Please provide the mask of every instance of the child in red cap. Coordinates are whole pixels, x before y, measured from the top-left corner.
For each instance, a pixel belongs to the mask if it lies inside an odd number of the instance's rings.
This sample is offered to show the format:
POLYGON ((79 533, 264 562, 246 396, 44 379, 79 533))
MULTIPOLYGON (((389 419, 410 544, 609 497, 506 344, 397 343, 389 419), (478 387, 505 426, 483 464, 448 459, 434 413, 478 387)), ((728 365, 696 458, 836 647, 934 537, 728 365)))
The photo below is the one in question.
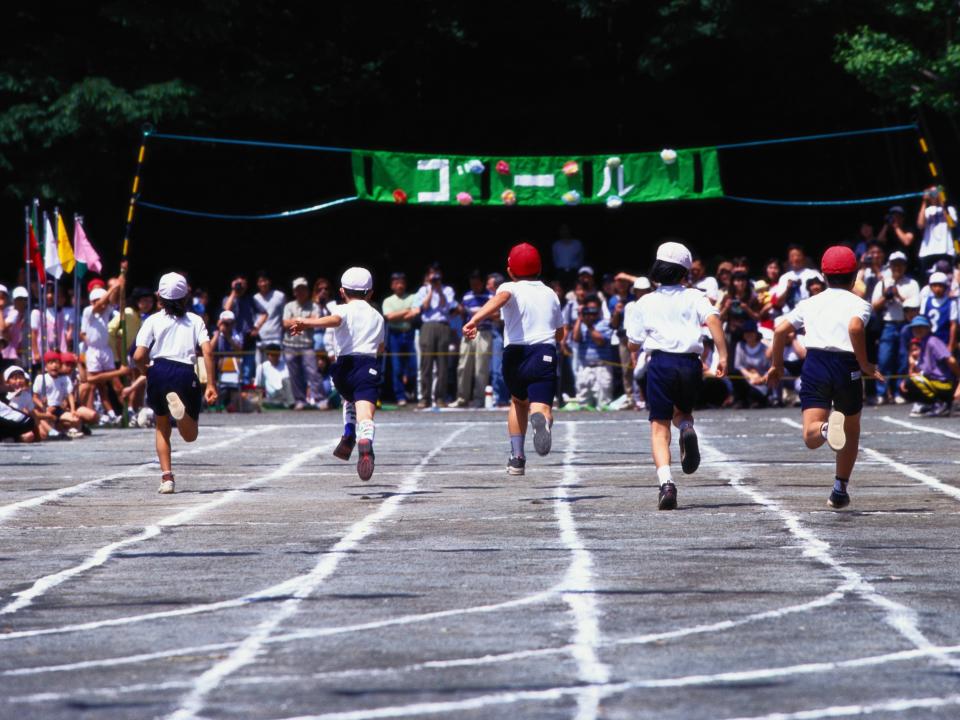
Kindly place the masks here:
POLYGON ((477 335, 479 323, 502 312, 504 327, 503 375, 512 397, 508 419, 511 450, 506 471, 511 475, 523 475, 525 471, 524 443, 528 422, 534 427, 533 443, 537 453, 542 456, 549 453, 552 443, 552 407, 557 385, 557 344, 563 333, 559 299, 552 289, 539 280, 542 262, 536 248, 524 242, 512 248, 508 257, 507 271, 512 281, 501 284, 496 293, 463 327, 464 337, 471 341, 477 335))
POLYGON ((834 488, 828 501, 829 507, 842 508, 850 503, 847 485, 857 458, 863 395, 863 375, 883 381, 883 377, 867 359, 865 327, 871 315, 871 306, 852 292, 859 265, 852 250, 843 246, 832 246, 824 254, 820 265, 829 289, 798 303, 794 309, 782 318, 775 332, 771 352, 773 365, 765 376, 770 385, 776 385, 783 374, 783 352, 787 336, 794 330, 804 329, 807 352, 802 371, 800 397, 803 416, 803 437, 808 448, 815 449, 826 443, 837 453, 834 488))

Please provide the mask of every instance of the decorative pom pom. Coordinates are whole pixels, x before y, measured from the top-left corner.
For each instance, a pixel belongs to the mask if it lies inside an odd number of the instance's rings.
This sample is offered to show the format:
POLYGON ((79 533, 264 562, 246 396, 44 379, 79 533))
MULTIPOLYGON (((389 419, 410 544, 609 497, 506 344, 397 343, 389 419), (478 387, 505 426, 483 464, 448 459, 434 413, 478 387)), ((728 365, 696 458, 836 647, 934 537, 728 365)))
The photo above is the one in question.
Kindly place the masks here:
POLYGON ((607 208, 615 209, 622 206, 623 202, 622 198, 616 195, 612 195, 607 198, 606 203, 607 208))
POLYGON ((616 156, 612 156, 614 157, 609 157, 606 161, 606 166, 611 169, 616 169, 620 167, 622 163, 621 158, 616 156))
POLYGON ((471 173, 476 174, 481 174, 485 168, 483 163, 478 159, 472 159, 467 161, 464 165, 464 169, 471 173))
POLYGON ((579 166, 576 161, 570 160, 565 163, 562 167, 562 171, 565 175, 570 176, 577 174, 579 171, 579 166))
POLYGON ((456 197, 458 203, 464 206, 471 205, 473 201, 472 195, 470 193, 463 191, 465 192, 459 192, 456 197))
POLYGON ((408 197, 406 193, 403 189, 398 188, 394 190, 392 194, 395 203, 400 204, 406 204, 408 200, 408 197))
POLYGON ((672 149, 663 149, 660 154, 660 156, 663 162, 668 165, 675 163, 677 159, 677 152, 672 149))
POLYGON ((497 173, 502 175, 506 175, 510 173, 510 167, 509 163, 503 160, 499 160, 496 164, 495 168, 497 173))
POLYGON ((510 206, 515 205, 517 201, 517 197, 515 192, 511 189, 507 189, 502 192, 500 196, 503 203, 510 206))
POLYGON ((571 206, 577 205, 580 203, 581 197, 579 192, 575 190, 572 190, 567 192, 562 195, 562 200, 564 204, 571 206))

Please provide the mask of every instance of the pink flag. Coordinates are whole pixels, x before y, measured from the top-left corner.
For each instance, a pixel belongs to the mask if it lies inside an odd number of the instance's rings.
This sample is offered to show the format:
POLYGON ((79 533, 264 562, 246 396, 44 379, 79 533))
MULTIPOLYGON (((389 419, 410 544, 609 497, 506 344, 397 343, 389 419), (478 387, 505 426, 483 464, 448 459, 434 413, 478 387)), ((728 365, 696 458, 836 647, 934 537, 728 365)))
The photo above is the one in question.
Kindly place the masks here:
POLYGON ((75 220, 74 255, 76 260, 83 263, 89 268, 95 272, 100 273, 102 269, 101 261, 99 256, 94 249, 87 237, 79 219, 75 220))

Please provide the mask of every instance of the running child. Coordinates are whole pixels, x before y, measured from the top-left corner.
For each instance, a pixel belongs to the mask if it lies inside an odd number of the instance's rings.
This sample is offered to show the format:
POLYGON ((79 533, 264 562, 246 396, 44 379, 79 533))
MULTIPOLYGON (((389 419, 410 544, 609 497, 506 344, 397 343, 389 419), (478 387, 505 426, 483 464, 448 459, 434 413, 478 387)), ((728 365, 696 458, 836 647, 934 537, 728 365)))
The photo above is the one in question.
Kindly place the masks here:
POLYGON ((511 395, 508 423, 511 451, 506 472, 511 475, 524 475, 526 461, 524 445, 528 422, 534 429, 533 439, 535 451, 542 456, 549 454, 552 443, 552 407, 557 387, 557 345, 564 333, 559 300, 554 290, 539 280, 541 269, 541 258, 536 248, 523 242, 513 247, 509 253, 507 271, 512 281, 501 284, 496 293, 463 327, 463 335, 469 340, 477 336, 479 323, 502 312, 504 324, 503 376, 511 395))
POLYGON ((340 294, 344 302, 331 308, 332 315, 316 318, 296 318, 289 329, 292 336, 296 336, 306 328, 332 328, 336 347, 340 350, 331 371, 334 386, 343 398, 344 433, 334 453, 335 458, 348 461, 356 445, 359 453, 357 471, 361 480, 370 480, 374 471, 374 452, 373 445, 375 433, 374 415, 379 395, 380 376, 377 356, 383 349, 385 324, 382 315, 368 303, 372 295, 373 281, 371 273, 366 268, 352 267, 342 274, 340 294))
POLYGON ((692 263, 691 252, 679 242, 666 242, 659 246, 649 277, 660 286, 636 302, 626 324, 626 331, 631 351, 643 350, 649 357, 646 374, 646 395, 650 421, 652 454, 659 484, 658 508, 663 511, 677 508, 677 489, 671 474, 671 423, 679 428, 680 459, 683 472, 690 475, 699 468, 700 456, 692 412, 703 382, 701 355, 703 351, 701 326, 706 325, 713 340, 717 358, 714 377, 723 378, 726 372, 727 348, 718 310, 699 289, 683 287, 692 263))
POLYGON ((832 246, 823 254, 821 268, 829 287, 824 292, 803 301, 783 317, 775 331, 771 350, 773 365, 765 375, 768 382, 774 387, 783 375, 783 350, 787 336, 794 330, 805 330, 806 357, 802 368, 800 393, 803 421, 803 439, 808 448, 815 449, 826 443, 837 453, 835 482, 827 504, 835 509, 845 507, 850 501, 847 486, 857 458, 863 397, 863 376, 883 382, 884 378, 867 358, 865 327, 871 317, 871 305, 852 292, 859 267, 853 251, 843 246, 832 246))
POLYGON ((199 415, 203 399, 210 405, 217 401, 211 341, 204 322, 198 315, 187 311, 189 290, 186 279, 181 274, 170 272, 161 277, 158 289, 160 311, 145 320, 137 334, 134 361, 141 373, 146 376, 146 402, 156 415, 156 448, 162 473, 159 494, 175 493, 175 481, 171 460, 171 446, 172 420, 176 423, 181 438, 188 443, 197 440, 199 415), (205 391, 202 391, 195 369, 197 346, 202 349, 207 381, 205 391))

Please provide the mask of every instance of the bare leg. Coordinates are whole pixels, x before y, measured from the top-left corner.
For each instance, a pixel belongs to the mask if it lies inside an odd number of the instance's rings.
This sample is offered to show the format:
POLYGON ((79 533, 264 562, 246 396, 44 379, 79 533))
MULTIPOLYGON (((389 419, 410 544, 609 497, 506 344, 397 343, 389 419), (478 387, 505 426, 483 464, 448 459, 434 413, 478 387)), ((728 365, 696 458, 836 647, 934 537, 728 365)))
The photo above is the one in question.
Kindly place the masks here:
POLYGON ((159 416, 156 417, 156 431, 155 435, 157 456, 162 470, 164 473, 172 471, 171 448, 170 440, 172 428, 169 415, 159 416))
POLYGON ((670 448, 671 436, 670 420, 651 420, 651 438, 652 454, 655 467, 660 468, 665 466, 669 468, 671 460, 670 448))
POLYGON ((180 435, 185 442, 194 442, 198 436, 198 421, 188 415, 184 415, 184 417, 177 421, 177 427, 180 435))
POLYGON ((826 441, 822 433, 822 425, 827 422, 829 414, 829 410, 824 408, 808 408, 803 411, 802 417, 803 419, 803 438, 807 448, 814 449, 821 447, 826 441))
MULTIPOLYGON (((528 419, 530 411, 530 404, 528 400, 521 400, 512 396, 510 408, 508 414, 508 430, 510 435, 525 435, 527 429, 528 419)), ((546 414, 549 418, 549 407, 546 414)), ((547 406, 537 404, 542 408, 547 406)))
POLYGON ((858 454, 860 430, 860 412, 855 415, 845 416, 844 427, 846 442, 842 450, 837 453, 836 462, 836 476, 844 480, 849 480, 855 465, 858 454))
POLYGON ((361 400, 357 400, 355 403, 356 415, 358 422, 373 420, 376 407, 373 402, 361 400))
POLYGON ((543 403, 531 402, 529 404, 529 414, 541 413, 546 417, 548 424, 552 423, 552 410, 551 406, 543 403))

